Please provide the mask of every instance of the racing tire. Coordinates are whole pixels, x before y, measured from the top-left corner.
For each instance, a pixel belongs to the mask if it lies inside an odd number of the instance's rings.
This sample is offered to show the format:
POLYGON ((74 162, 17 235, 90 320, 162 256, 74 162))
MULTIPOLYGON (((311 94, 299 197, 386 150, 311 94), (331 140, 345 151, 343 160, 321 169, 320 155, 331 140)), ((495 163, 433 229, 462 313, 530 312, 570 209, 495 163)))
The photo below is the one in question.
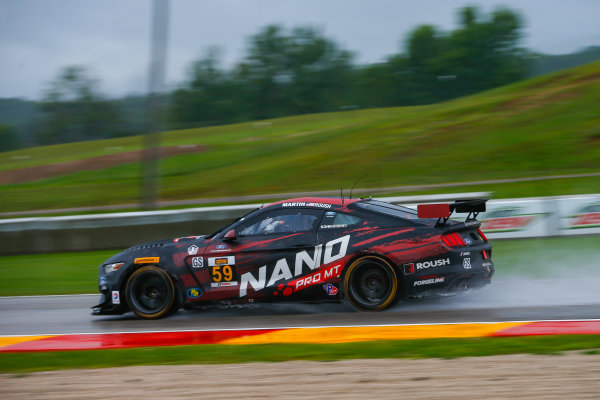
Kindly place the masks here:
POLYGON ((347 268, 343 277, 343 286, 346 300, 356 309, 360 311, 381 311, 396 303, 399 298, 398 293, 398 279, 396 270, 390 263, 381 257, 373 256, 365 256, 356 260, 347 268))
POLYGON ((176 310, 175 289, 173 282, 169 275, 162 269, 156 266, 150 265, 135 270, 128 280, 126 286, 126 298, 130 309, 138 316, 145 319, 158 319, 170 314, 176 310))

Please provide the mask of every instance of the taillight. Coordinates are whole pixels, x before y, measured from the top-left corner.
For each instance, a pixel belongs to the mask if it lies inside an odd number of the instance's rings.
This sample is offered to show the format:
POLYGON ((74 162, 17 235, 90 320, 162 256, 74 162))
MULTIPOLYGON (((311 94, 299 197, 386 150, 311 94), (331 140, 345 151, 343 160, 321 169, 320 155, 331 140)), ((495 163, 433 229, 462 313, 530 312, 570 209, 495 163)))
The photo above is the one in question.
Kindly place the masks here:
POLYGON ((452 234, 447 234, 442 236, 442 240, 447 246, 452 247, 459 247, 466 246, 466 244, 461 235, 457 233, 450 233, 452 234))
POLYGON ((486 251, 482 251, 483 258, 486 260, 488 259, 488 255, 486 251))
POLYGON ((482 229, 478 229, 477 231, 480 237, 486 242, 488 241, 486 237, 481 230, 482 229))

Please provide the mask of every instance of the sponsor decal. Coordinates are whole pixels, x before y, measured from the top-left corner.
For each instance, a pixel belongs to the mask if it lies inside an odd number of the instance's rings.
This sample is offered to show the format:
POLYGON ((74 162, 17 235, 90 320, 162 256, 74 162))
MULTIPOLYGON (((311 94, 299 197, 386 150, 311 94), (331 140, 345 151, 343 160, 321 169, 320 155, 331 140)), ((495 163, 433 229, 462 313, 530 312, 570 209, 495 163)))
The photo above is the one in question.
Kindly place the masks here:
POLYGON ((331 204, 321 203, 315 203, 309 202, 311 203, 306 203, 306 206, 309 207, 314 207, 330 209, 332 206, 331 204))
POLYGON ((419 270, 431 268, 441 267, 445 266, 450 265, 450 260, 451 259, 448 258, 444 259, 440 259, 431 261, 427 261, 420 263, 415 263, 416 269, 419 270))
POLYGON ((157 263, 158 263, 160 259, 160 257, 144 257, 142 258, 135 258, 134 263, 135 264, 157 263))
POLYGON ((414 274, 415 270, 415 264, 413 263, 407 263, 409 264, 404 264, 404 267, 403 265, 405 275, 414 274))
POLYGON ((335 295, 339 292, 338 291, 337 287, 330 283, 326 283, 328 284, 323 285, 323 287, 326 293, 331 296, 335 295))
POLYGON ((540 219, 537 217, 544 217, 545 213, 523 213, 524 209, 521 207, 505 207, 489 211, 485 214, 485 218, 482 222, 481 229, 482 231, 491 233, 498 232, 506 232, 523 230, 535 220, 540 219))
POLYGON ((192 288, 188 290, 186 294, 188 298, 197 298, 201 296, 202 295, 202 291, 198 288, 192 288))
MULTIPOLYGON (((346 255, 350 238, 350 234, 345 236, 331 240, 324 245, 319 245, 315 247, 312 256, 306 250, 296 253, 293 268, 293 274, 286 258, 281 258, 276 263, 267 281, 267 266, 265 265, 258 269, 258 276, 251 272, 247 272, 241 275, 239 297, 245 297, 249 286, 256 291, 276 285, 279 281, 286 280, 290 280, 295 277, 302 275, 304 264, 311 270, 316 270, 323 265, 328 265, 342 258, 346 255)), ((330 267, 298 280, 294 281, 295 289, 299 289, 309 283, 314 284, 339 275, 342 269, 342 265, 337 265, 334 267, 330 267), (312 276, 319 274, 319 276, 312 276)))
POLYGON ((320 208, 329 209, 333 206, 330 204, 323 203, 307 202, 290 202, 286 203, 282 203, 282 207, 315 207, 320 208))
POLYGON ((471 259, 469 258, 464 258, 463 261, 463 267, 466 269, 471 269, 471 259))
POLYGON ((337 265, 335 266, 329 267, 321 271, 311 274, 307 276, 294 281, 290 282, 290 286, 297 290, 311 286, 339 276, 342 270, 342 265, 337 265))
POLYGON ((209 257, 208 260, 208 266, 210 267, 218 265, 235 265, 235 256, 226 256, 222 257, 209 257))
POLYGON ((329 211, 325 213, 325 216, 328 217, 333 217, 337 214, 335 213, 337 212, 329 211))
POLYGON ((189 236, 187 237, 182 237, 173 239, 173 240, 174 243, 178 243, 179 241, 188 240, 193 240, 201 238, 203 236, 189 236))
POLYGON ((433 278, 415 281, 414 284, 414 286, 428 285, 442 283, 445 281, 445 277, 436 277, 438 278, 433 278))
POLYGON ((470 256, 470 252, 461 252, 460 255, 463 256, 470 256))
POLYGON ((211 287, 227 287, 238 286, 238 282, 236 281, 232 281, 228 282, 213 282, 211 283, 211 287))
POLYGON ((477 220, 466 220, 465 222, 464 220, 464 225, 467 226, 477 225, 481 223, 477 220))
POLYGON ((199 250, 198 246, 194 245, 190 246, 189 246, 187 250, 189 255, 193 255, 197 254, 199 250))
POLYGON ((491 262, 485 262, 481 264, 483 268, 484 267, 489 267, 493 266, 493 263, 491 262))
POLYGON ((471 245, 472 243, 472 239, 467 237, 468 238, 464 238, 464 240, 467 245, 471 245))
POLYGON ((579 215, 574 222, 571 227, 572 228, 591 227, 595 227, 600 226, 600 213, 588 213, 590 214, 579 215))
POLYGON ((203 257, 193 257, 192 260, 192 267, 195 268, 203 268, 204 266, 204 264, 203 257))
POLYGON ((112 304, 118 305, 119 303, 120 305, 120 295, 119 291, 112 291, 111 297, 112 299, 112 304))
POLYGON ((228 245, 221 244, 219 245, 218 246, 217 244, 216 249, 220 250, 229 248, 226 246, 228 245))
POLYGON ((600 226, 600 203, 589 203, 580 208, 576 214, 570 217, 571 221, 569 224, 569 229, 585 228, 589 228, 596 227, 600 226))
POLYGON ((508 231, 521 230, 533 220, 534 216, 519 216, 515 217, 493 219, 487 220, 483 222, 481 229, 486 232, 495 232, 508 231))
POLYGON ((99 284, 100 286, 105 285, 106 285, 107 282, 106 277, 101 277, 99 280, 99 284))
POLYGON ((321 224, 320 229, 330 229, 345 228, 349 225, 346 224, 339 224, 335 225, 322 225, 321 224))

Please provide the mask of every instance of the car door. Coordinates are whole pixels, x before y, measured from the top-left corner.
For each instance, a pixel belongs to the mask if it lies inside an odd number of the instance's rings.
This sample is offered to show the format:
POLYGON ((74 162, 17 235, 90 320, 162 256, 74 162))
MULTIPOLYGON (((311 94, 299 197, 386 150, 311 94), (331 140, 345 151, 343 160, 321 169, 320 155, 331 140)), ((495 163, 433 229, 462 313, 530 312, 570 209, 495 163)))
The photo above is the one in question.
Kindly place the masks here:
MULTIPOLYGON (((241 223, 235 227, 235 239, 220 238, 206 252, 209 265, 213 264, 213 273, 218 262, 232 266, 232 275, 229 286, 221 287, 222 294, 233 299, 258 299, 290 295, 289 290, 285 290, 286 285, 296 277, 311 269, 311 258, 313 269, 318 262, 315 258, 321 256, 315 249, 317 244, 316 229, 324 211, 302 208, 282 208, 263 213, 241 223), (300 256, 300 262, 295 261, 300 256)), ((216 286, 218 277, 211 273, 211 285, 216 286)), ((222 278, 230 278, 229 269, 226 269, 227 275, 222 278)))

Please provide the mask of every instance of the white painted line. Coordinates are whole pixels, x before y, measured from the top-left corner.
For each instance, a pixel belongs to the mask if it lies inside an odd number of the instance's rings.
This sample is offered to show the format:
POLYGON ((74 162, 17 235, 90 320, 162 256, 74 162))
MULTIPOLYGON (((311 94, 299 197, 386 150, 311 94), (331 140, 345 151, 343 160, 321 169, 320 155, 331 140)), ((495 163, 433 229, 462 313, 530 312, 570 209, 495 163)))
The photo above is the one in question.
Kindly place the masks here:
POLYGON ((31 298, 38 298, 59 297, 63 297, 84 296, 100 296, 100 293, 89 293, 85 294, 76 294, 54 295, 35 295, 13 296, 0 296, 0 301, 4 299, 10 299, 31 298))

